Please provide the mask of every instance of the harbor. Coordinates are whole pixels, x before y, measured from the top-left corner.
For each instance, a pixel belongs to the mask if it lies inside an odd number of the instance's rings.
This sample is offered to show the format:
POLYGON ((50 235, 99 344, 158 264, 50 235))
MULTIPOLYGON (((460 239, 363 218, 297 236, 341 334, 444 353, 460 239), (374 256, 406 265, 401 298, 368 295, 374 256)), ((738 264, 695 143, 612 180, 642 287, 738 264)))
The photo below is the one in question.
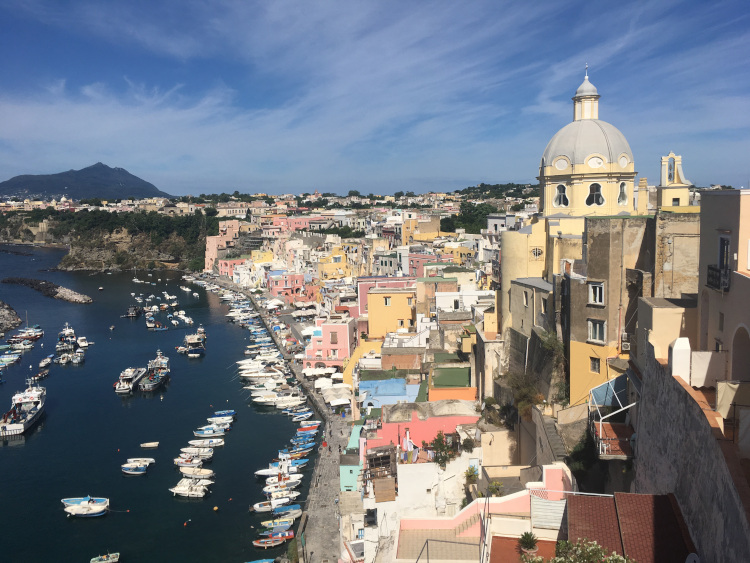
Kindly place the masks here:
MULTIPOLYGON (((286 555, 288 543, 267 550, 252 546, 269 515, 247 511, 249 507, 263 499, 265 482, 255 478, 252 473, 276 458, 301 425, 277 410, 254 406, 237 375, 236 361, 243 359, 249 332, 226 320, 227 307, 217 294, 191 284, 191 292, 179 292, 180 307, 195 320, 194 328, 184 323, 157 332, 146 329, 144 318, 121 318, 132 302, 131 294, 145 291, 178 293, 178 285, 186 284, 177 273, 139 274, 151 288, 134 285, 132 275, 43 272, 50 281, 95 297, 93 304, 83 305, 43 298, 28 287, 4 284, 2 297, 32 323, 46 327, 46 335, 16 363, 2 373, 7 383, 0 388, 0 400, 7 404, 38 364, 55 350, 56 336, 67 322, 90 341, 84 364, 50 365, 48 376, 40 383, 48 392, 45 411, 33 428, 21 436, 1 440, 0 468, 6 484, 0 505, 12 517, 9 522, 3 553, 8 559, 47 560, 88 560, 97 553, 120 552, 125 560, 242 561, 286 555), (213 473, 205 498, 173 496, 184 475, 173 461, 174 456, 202 453, 192 449, 193 432, 216 412, 232 408, 238 412, 221 448, 215 449, 207 466, 213 473), (124 370, 147 366, 159 349, 170 359, 170 383, 152 392, 117 393, 114 387, 124 370), (98 518, 67 517, 59 499, 88 493, 110 499, 106 514, 98 518), (194 359, 175 351, 202 324, 207 335, 204 354, 194 359), (41 546, 32 538, 42 526, 50 538, 41 546), (136 469, 145 454, 156 461, 141 473, 136 469)), ((304 512, 291 529, 304 531, 306 551, 297 540, 301 556, 327 557, 325 545, 335 546, 321 534, 325 527, 338 534, 333 486, 335 455, 311 450, 309 468, 304 470, 299 498, 293 500, 304 512)), ((35 250, 33 260, 11 254, 2 256, 3 267, 33 278, 58 260, 60 251, 35 250)), ((335 453, 337 446, 332 430, 340 421, 326 424, 326 436, 335 453)), ((323 408, 313 418, 327 414, 323 408)))

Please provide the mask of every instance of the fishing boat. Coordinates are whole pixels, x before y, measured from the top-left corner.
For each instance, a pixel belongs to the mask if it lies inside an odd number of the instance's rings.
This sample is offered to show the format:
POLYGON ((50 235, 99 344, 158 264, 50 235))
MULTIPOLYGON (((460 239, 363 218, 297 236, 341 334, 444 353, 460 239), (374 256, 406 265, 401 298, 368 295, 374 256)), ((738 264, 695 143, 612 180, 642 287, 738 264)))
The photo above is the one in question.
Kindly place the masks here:
POLYGON ((269 495, 270 494, 289 491, 295 489, 301 485, 301 481, 291 481, 289 482, 284 482, 280 484, 268 485, 264 486, 262 490, 265 494, 269 495))
POLYGON ((36 383, 45 378, 48 377, 49 373, 49 369, 42 369, 35 375, 30 378, 32 382, 36 383))
POLYGON ((313 413, 309 410, 308 412, 294 416, 292 419, 293 422, 300 422, 305 421, 312 417, 313 413))
POLYGON ((105 515, 108 511, 108 507, 103 507, 95 505, 74 505, 65 507, 64 510, 69 516, 80 517, 96 517, 105 515))
POLYGON ((148 442, 142 443, 141 442, 140 447, 146 449, 153 449, 158 448, 159 444, 158 440, 157 442, 148 442))
POLYGON ((186 478, 197 479, 209 479, 214 476, 214 470, 198 467, 180 467, 180 471, 186 478))
POLYGON ((140 367, 137 368, 129 367, 122 371, 117 381, 114 385, 114 389, 117 394, 129 394, 146 374, 147 372, 146 368, 140 367))
POLYGON ((0 417, 0 436, 20 435, 29 430, 39 419, 44 411, 44 407, 46 398, 46 389, 37 385, 30 379, 27 380, 27 389, 12 396, 11 409, 0 417))
POLYGON ((121 467, 122 472, 129 475, 145 475, 148 468, 148 465, 136 463, 124 463, 121 467))
POLYGON ((114 553, 108 553, 104 555, 100 555, 90 559, 90 563, 104 563, 119 562, 120 558, 120 552, 116 552, 114 553))
POLYGON ((88 495, 84 497, 76 497, 64 498, 60 500, 65 507, 69 506, 82 505, 90 505, 109 506, 109 499, 104 497, 92 497, 88 495))
POLYGON ((235 416, 237 411, 233 410, 221 410, 219 411, 215 411, 214 414, 216 416, 235 416))
POLYGON ((186 458, 178 457, 173 460, 175 465, 182 467, 201 467, 203 462, 199 458, 191 457, 186 458))
POLYGON ((207 420, 210 424, 224 424, 233 422, 234 418, 233 416, 214 416, 212 417, 208 417, 207 420))
POLYGON ((169 379, 170 370, 169 363, 169 358, 163 355, 161 351, 157 349, 157 355, 155 359, 149 361, 146 376, 139 382, 139 388, 143 391, 155 391, 166 383, 169 379))
POLYGON ((218 438, 212 439, 189 440, 188 443, 190 446, 202 448, 211 448, 225 445, 224 444, 224 439, 218 438))
POLYGON ((205 338, 197 333, 196 334, 186 335, 182 346, 187 349, 185 353, 187 354, 188 358, 197 358, 202 357, 205 353, 205 338))
POLYGON ((283 504, 272 509, 273 514, 276 515, 283 516, 294 513, 301 510, 301 506, 298 504, 283 504))

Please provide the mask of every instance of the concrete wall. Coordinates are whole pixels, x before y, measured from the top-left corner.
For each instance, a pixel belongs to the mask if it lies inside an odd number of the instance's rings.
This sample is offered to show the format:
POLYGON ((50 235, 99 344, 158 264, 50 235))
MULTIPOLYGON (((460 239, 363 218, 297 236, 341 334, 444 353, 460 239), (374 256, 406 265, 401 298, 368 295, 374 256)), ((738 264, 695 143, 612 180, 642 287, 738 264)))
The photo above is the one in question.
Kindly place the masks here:
POLYGON ((679 378, 673 377, 667 372, 666 367, 655 359, 653 347, 649 347, 643 372, 643 390, 640 401, 634 466, 635 472, 634 492, 652 494, 675 494, 702 561, 711 562, 750 561, 750 526, 748 522, 748 509, 750 505, 750 487, 745 479, 731 443, 723 440, 716 420, 711 411, 704 412, 695 392, 679 378))

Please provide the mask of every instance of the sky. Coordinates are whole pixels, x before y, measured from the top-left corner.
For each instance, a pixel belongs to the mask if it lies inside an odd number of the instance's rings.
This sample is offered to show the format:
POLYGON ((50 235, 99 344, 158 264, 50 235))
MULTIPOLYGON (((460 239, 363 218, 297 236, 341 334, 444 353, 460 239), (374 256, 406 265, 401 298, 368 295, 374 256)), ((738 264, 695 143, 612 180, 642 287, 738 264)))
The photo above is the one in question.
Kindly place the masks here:
POLYGON ((22 174, 50 174, 100 163, 120 167, 174 195, 241 191, 245 193, 358 192, 388 194, 397 191, 451 191, 480 183, 535 183, 541 156, 549 139, 572 119, 572 95, 583 80, 585 64, 600 95, 600 118, 618 127, 629 141, 639 174, 658 184, 660 157, 672 151, 683 156, 683 172, 694 185, 727 184, 748 186, 750 172, 750 1, 677 0, 602 2, 568 0, 502 1, 442 1, 130 0, 126 2, 55 0, 2 0, 0 16, 0 181, 22 174))

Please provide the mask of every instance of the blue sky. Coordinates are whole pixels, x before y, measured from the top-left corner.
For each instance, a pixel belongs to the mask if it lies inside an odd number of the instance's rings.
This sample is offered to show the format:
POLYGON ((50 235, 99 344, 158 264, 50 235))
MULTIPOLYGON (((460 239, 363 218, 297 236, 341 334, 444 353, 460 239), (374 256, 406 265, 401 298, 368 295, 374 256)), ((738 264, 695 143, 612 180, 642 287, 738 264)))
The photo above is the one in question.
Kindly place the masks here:
POLYGON ((572 97, 589 62, 589 76, 600 92, 600 118, 617 126, 629 140, 639 173, 658 183, 659 158, 670 150, 683 155, 684 174, 695 184, 748 185, 750 165, 750 2, 652 1, 641 2, 541 1, 329 1, 133 0, 122 2, 47 0, 4 0, 0 7, 0 181, 24 173, 41 174, 81 168, 99 162, 124 168, 170 193, 348 191, 375 192, 453 190, 483 182, 534 182, 543 150, 554 133, 572 119, 572 97))

